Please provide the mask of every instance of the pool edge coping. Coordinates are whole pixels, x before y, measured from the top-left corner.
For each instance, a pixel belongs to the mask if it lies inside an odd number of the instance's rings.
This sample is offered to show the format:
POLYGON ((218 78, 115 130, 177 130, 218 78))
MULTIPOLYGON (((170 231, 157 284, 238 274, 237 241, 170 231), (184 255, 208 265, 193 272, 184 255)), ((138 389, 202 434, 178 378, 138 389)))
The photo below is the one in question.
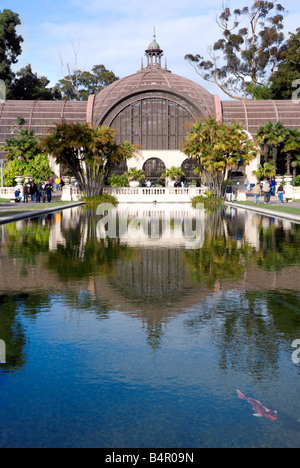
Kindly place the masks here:
POLYGON ((73 202, 75 203, 64 205, 58 206, 50 208, 40 210, 32 211, 26 211, 26 212, 8 216, 1 218, 0 216, 0 225, 10 224, 11 223, 27 219, 35 218, 43 215, 46 214, 54 212, 72 208, 84 205, 86 203, 82 202, 73 202))
POLYGON ((284 213, 279 211, 266 209, 266 208, 255 207, 250 205, 244 205, 240 203, 230 202, 225 201, 225 205, 241 209, 253 211, 262 214, 272 217, 280 218, 283 219, 287 219, 300 224, 300 215, 296 215, 291 213, 284 213))

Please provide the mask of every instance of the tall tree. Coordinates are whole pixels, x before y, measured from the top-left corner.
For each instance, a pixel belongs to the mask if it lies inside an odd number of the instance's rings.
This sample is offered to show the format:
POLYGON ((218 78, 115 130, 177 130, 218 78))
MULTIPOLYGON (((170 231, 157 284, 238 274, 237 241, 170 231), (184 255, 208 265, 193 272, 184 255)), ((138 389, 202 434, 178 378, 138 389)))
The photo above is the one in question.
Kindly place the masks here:
POLYGON ((106 69, 104 65, 95 65, 91 72, 78 70, 60 80, 56 86, 56 89, 61 92, 63 99, 70 100, 78 100, 87 101, 90 94, 97 94, 105 87, 119 79, 112 71, 106 69))
MULTIPOLYGON (((273 99, 284 100, 290 100, 295 90, 293 83, 300 79, 300 28, 298 28, 295 33, 289 33, 290 37, 282 47, 279 52, 279 58, 280 62, 277 71, 274 72, 270 79, 271 86, 270 87, 273 99)), ((299 80, 296 87, 299 88, 299 80)))
POLYGON ((49 163, 48 155, 39 148, 39 141, 36 137, 35 132, 31 130, 22 128, 23 123, 24 125, 23 119, 19 118, 16 125, 13 128, 13 136, 11 139, 7 139, 5 145, 0 148, 3 151, 7 152, 6 159, 7 157, 8 162, 5 167, 4 176, 4 181, 6 186, 13 186, 15 178, 18 175, 27 176, 29 173, 37 183, 38 180, 48 180, 52 173, 49 163))
POLYGON ((278 121, 279 122, 268 122, 264 125, 259 127, 257 134, 257 141, 263 144, 265 157, 265 162, 268 162, 268 149, 271 148, 273 156, 273 165, 277 168, 277 160, 279 147, 284 143, 288 135, 288 129, 284 126, 282 122, 278 121))
POLYGON ((190 157, 194 159, 198 166, 200 172, 204 174, 206 180, 213 188, 215 196, 219 197, 224 194, 225 184, 224 184, 226 177, 230 179, 232 171, 242 163, 246 167, 257 155, 257 144, 254 140, 249 140, 247 135, 244 131, 242 126, 237 123, 227 124, 219 122, 213 118, 208 118, 202 122, 195 123, 186 138, 183 147, 183 152, 190 157))
POLYGON ((273 2, 267 1, 253 1, 251 8, 246 6, 241 9, 236 9, 232 11, 229 7, 225 7, 217 20, 219 26, 223 33, 223 37, 218 40, 210 49, 210 56, 208 60, 199 55, 188 54, 185 58, 192 64, 197 72, 204 80, 215 83, 225 94, 234 99, 246 99, 248 83, 258 86, 264 84, 266 73, 274 71, 278 61, 278 50, 284 39, 283 30, 283 15, 284 7, 275 0, 273 2), (219 52, 223 56, 220 62, 219 52))
POLYGON ((92 127, 85 123, 70 123, 62 122, 57 124, 55 129, 48 135, 41 140, 41 148, 56 157, 57 163, 62 163, 67 166, 78 182, 80 190, 88 197, 102 193, 106 177, 115 166, 124 162, 135 154, 135 147, 126 142, 119 145, 115 143, 115 132, 111 129, 107 127, 92 127))
POLYGON ((26 67, 22 68, 17 72, 14 80, 11 85, 11 99, 20 100, 60 100, 62 96, 58 89, 54 88, 49 88, 48 86, 50 82, 45 76, 38 77, 37 73, 33 73, 32 68, 29 63, 26 67))
POLYGON ((291 163, 295 160, 296 162, 298 154, 300 150, 300 131, 297 129, 287 129, 287 133, 285 142, 283 147, 282 150, 286 155, 286 162, 287 174, 290 175, 291 167, 291 163))
POLYGON ((0 79, 4 81, 6 86, 6 95, 8 99, 10 95, 10 85, 14 75, 11 66, 17 62, 17 57, 22 53, 21 45, 23 38, 17 34, 17 28, 21 23, 19 15, 8 9, 4 9, 0 14, 0 79))

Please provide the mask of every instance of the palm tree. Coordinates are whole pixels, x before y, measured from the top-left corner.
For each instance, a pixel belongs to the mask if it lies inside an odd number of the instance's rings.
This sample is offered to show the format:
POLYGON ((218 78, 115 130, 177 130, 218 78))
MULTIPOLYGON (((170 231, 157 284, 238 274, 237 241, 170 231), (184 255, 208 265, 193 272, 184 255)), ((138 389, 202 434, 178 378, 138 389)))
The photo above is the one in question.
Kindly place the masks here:
POLYGON ((300 156, 298 153, 295 157, 295 158, 291 163, 291 165, 293 169, 293 179, 295 179, 296 178, 297 168, 300 167, 300 156))
POLYGON ((267 163, 268 161, 268 153, 269 151, 268 138, 270 127, 271 122, 268 122, 267 124, 260 126, 257 132, 256 139, 257 142, 262 146, 263 146, 264 154, 264 162, 267 163))
POLYGON ((199 171, 203 173, 209 186, 213 187, 214 194, 217 198, 224 194, 225 180, 226 178, 230 179, 232 171, 236 167, 242 162, 244 166, 248 165, 250 161, 256 158, 258 149, 255 141, 249 139, 242 126, 237 123, 225 124, 211 117, 201 122, 193 125, 184 142, 183 149, 184 153, 196 160, 199 167, 199 171))
POLYGON ((54 130, 42 139, 40 144, 43 149, 55 157, 57 163, 64 163, 72 174, 77 180, 80 190, 88 197, 99 194, 102 194, 105 180, 112 169, 118 165, 123 163, 129 158, 135 155, 136 148, 127 142, 119 144, 115 144, 115 132, 108 127, 92 127, 86 123, 77 122, 68 124, 64 121, 55 125, 54 130))
POLYGON ((161 176, 165 178, 168 178, 174 181, 180 178, 185 176, 185 174, 182 170, 181 167, 177 167, 173 166, 169 169, 166 169, 166 170, 161 176))
POLYGON ((145 178, 145 173, 142 169, 138 169, 135 167, 132 168, 131 167, 126 175, 130 181, 139 181, 145 178))
MULTIPOLYGON (((286 152, 287 160, 287 174, 290 175, 291 165, 292 156, 297 157, 296 152, 299 152, 300 148, 300 131, 296 129, 288 129, 287 132, 287 138, 284 144, 283 151, 285 154, 286 152)), ((292 166, 295 168, 297 167, 297 163, 296 166, 292 166)))
POLYGON ((264 144, 264 154, 265 162, 268 162, 268 148, 271 147, 273 154, 273 165, 277 168, 277 163, 278 149, 280 145, 284 142, 287 136, 287 131, 286 127, 279 120, 278 122, 269 122, 263 126, 259 127, 257 134, 257 142, 264 144))
POLYGON ((258 170, 257 171, 253 171, 252 174, 258 178, 260 180, 264 179, 265 178, 270 179, 268 178, 272 177, 276 175, 276 170, 275 166, 271 163, 266 162, 263 166, 261 165, 258 166, 258 170))

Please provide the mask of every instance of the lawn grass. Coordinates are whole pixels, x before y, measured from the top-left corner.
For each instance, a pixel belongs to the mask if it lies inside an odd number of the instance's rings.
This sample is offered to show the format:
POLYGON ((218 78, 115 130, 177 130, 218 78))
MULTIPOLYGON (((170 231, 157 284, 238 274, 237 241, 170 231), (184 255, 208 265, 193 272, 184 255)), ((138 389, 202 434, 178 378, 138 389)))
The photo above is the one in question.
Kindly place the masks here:
MULTIPOLYGON (((49 203, 41 204, 34 204, 25 206, 22 203, 13 205, 12 208, 0 210, 0 218, 6 217, 33 211, 40 211, 49 209, 62 207, 65 205, 70 205, 75 204, 78 202, 60 201, 58 202, 49 203)), ((1 209, 1 204, 0 207, 1 209)))
MULTIPOLYGON (((252 206, 257 208, 261 208, 272 211, 276 211, 280 212, 285 213, 300 215, 300 208, 293 207, 284 205, 269 205, 271 204, 265 205, 263 202, 258 205, 253 202, 248 201, 244 201, 242 202, 234 202, 238 205, 243 205, 252 206)), ((294 200, 295 202, 298 200, 294 200)))

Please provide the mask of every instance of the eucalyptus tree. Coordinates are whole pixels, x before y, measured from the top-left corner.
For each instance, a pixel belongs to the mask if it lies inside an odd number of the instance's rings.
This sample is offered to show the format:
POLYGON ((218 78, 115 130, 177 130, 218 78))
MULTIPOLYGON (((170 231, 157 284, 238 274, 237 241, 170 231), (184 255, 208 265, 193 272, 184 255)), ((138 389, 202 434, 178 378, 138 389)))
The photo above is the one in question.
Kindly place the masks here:
POLYGON ((295 90, 295 83, 297 88, 300 75, 300 50, 299 46, 300 38, 300 27, 298 27, 295 33, 289 33, 289 38, 279 50, 279 58, 280 62, 277 69, 270 78, 270 88, 273 99, 283 100, 287 100, 291 99, 295 90))
POLYGON ((69 123, 69 124, 64 121, 57 123, 54 129, 46 136, 41 141, 41 147, 50 154, 56 158, 56 162, 64 164, 76 179, 80 189, 87 197, 99 194, 102 194, 105 180, 111 170, 116 166, 123 163, 129 158, 133 157, 137 151, 136 147, 127 142, 119 144, 115 143, 115 131, 107 127, 94 127, 82 122, 69 123))
POLYGON ((21 23, 20 19, 18 14, 8 9, 4 9, 3 11, 0 11, 0 80, 4 80, 7 91, 7 98, 10 98, 10 86, 14 76, 11 66, 16 64, 18 56, 21 55, 22 50, 21 46, 23 39, 17 32, 17 28, 21 23))
POLYGON ((184 57, 193 65, 196 71, 204 80, 215 83, 219 88, 231 98, 236 99, 246 99, 247 89, 250 83, 256 86, 264 85, 266 75, 274 71, 278 62, 280 45, 284 42, 283 25, 283 17, 284 7, 276 1, 259 1, 255 0, 250 7, 246 6, 232 10, 224 4, 223 10, 217 19, 217 23, 222 32, 222 36, 209 50, 209 58, 206 59, 199 55, 188 54, 184 57))
POLYGON ((183 152, 190 157, 194 159, 199 169, 199 173, 204 175, 207 183, 212 186, 215 196, 219 197, 224 195, 225 185, 226 178, 230 179, 232 171, 242 163, 245 167, 257 156, 258 148, 257 144, 254 140, 250 139, 241 125, 237 123, 227 124, 222 123, 211 117, 201 122, 195 123, 185 139, 183 147, 183 152))

